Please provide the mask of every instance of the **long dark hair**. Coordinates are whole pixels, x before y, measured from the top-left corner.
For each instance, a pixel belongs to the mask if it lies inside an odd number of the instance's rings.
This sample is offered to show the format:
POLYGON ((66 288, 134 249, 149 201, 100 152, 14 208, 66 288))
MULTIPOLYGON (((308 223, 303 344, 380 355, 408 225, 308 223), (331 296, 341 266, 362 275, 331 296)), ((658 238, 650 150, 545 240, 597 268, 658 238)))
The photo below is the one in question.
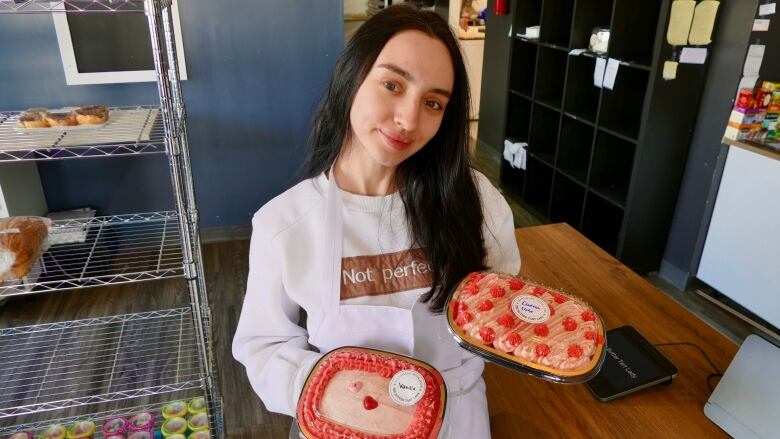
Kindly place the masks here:
POLYGON ((386 43, 397 33, 406 30, 418 30, 442 41, 448 49, 454 68, 454 86, 439 129, 427 145, 399 165, 395 175, 395 184, 399 189, 414 244, 424 251, 432 270, 432 288, 421 297, 433 312, 441 312, 449 294, 469 272, 484 269, 485 251, 482 230, 483 217, 479 195, 470 166, 468 152, 470 95, 466 70, 459 46, 447 23, 434 12, 421 10, 408 4, 390 7, 377 14, 360 27, 348 43, 336 64, 326 94, 317 111, 309 141, 309 154, 305 169, 305 178, 316 177, 328 169, 335 162, 351 132, 349 117, 354 97, 386 43))

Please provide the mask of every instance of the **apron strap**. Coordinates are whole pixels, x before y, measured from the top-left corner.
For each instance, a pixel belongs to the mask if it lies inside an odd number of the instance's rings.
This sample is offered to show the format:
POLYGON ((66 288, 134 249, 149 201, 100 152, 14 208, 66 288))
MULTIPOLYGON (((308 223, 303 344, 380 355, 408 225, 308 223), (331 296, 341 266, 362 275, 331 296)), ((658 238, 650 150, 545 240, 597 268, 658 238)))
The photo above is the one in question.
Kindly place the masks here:
POLYGON ((325 286, 327 295, 326 302, 326 306, 332 310, 337 311, 340 304, 341 276, 341 262, 343 251, 343 206, 340 192, 335 180, 335 176, 334 171, 335 161, 328 174, 328 186, 325 225, 325 230, 328 236, 327 258, 325 268, 322 275, 324 276, 322 285, 325 286))

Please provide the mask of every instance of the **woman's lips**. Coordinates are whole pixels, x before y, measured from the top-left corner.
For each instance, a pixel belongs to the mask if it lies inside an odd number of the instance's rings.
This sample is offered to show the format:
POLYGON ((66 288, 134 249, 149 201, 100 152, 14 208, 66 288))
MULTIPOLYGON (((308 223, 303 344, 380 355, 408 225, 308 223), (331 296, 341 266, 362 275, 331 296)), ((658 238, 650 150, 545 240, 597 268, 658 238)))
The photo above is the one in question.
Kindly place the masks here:
POLYGON ((402 151, 411 145, 412 141, 402 136, 392 133, 387 133, 380 130, 380 134, 387 145, 394 149, 398 151, 402 151))

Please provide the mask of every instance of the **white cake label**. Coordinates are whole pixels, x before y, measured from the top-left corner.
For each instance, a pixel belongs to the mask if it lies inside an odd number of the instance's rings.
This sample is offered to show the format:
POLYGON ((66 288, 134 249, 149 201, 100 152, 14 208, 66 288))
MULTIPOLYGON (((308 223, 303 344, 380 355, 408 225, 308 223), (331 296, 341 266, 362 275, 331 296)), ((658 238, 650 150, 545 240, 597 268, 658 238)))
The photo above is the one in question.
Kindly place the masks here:
POLYGON ((535 296, 527 295, 522 295, 515 298, 512 302, 512 309, 515 315, 522 320, 531 323, 542 323, 549 319, 550 315, 550 309, 547 303, 535 296))
POLYGON ((392 400, 396 403, 403 406, 410 406, 416 404, 422 397, 425 392, 426 386, 425 380, 421 374, 413 370, 403 370, 396 373, 391 380, 389 386, 389 394, 392 400))

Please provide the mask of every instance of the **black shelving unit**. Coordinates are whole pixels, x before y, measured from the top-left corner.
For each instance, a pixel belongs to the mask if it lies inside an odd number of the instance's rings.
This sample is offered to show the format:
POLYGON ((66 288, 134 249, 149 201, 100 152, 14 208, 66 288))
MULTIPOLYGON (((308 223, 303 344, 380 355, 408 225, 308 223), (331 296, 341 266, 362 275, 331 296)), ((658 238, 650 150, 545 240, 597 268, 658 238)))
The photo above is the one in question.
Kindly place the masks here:
MULTIPOLYGON (((503 28, 492 34, 489 28, 485 47, 507 47, 508 56, 503 60, 486 58, 486 65, 507 68, 506 84, 482 84, 492 96, 504 96, 506 101, 482 100, 482 106, 505 106, 504 139, 529 143, 526 170, 515 169, 504 162, 501 167, 501 180, 506 192, 543 221, 568 223, 633 269, 643 272, 657 269, 663 255, 706 71, 704 66, 681 66, 676 81, 664 81, 661 77, 663 61, 671 58, 672 48, 664 41, 672 0, 518 0, 511 3, 511 36, 503 28), (621 61, 616 81, 612 90, 594 86, 594 70, 599 55, 621 61), (586 51, 577 56, 570 53, 572 49, 586 48, 592 31, 600 27, 611 29, 609 51, 605 56, 586 51), (524 37, 526 27, 540 25, 539 39, 524 37), (495 91, 500 87, 507 88, 501 94, 495 91), (509 44, 496 42, 508 38, 509 44)), ((500 150, 504 145, 493 146, 492 134, 488 144, 500 150)))

